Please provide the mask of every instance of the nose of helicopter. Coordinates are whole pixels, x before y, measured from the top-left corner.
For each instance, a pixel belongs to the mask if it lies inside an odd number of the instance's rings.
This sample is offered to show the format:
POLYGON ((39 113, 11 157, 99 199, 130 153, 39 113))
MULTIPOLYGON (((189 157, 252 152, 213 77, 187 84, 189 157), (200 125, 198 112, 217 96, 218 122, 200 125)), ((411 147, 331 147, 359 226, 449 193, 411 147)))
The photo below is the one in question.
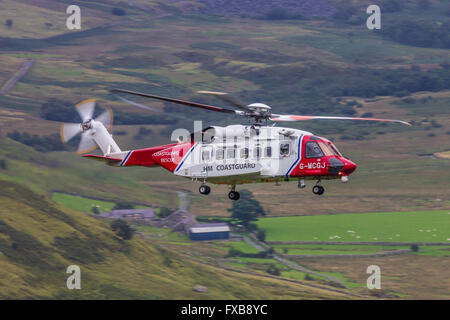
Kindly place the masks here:
POLYGON ((343 169, 340 171, 347 175, 350 174, 356 170, 357 166, 355 163, 347 159, 346 160, 343 169))

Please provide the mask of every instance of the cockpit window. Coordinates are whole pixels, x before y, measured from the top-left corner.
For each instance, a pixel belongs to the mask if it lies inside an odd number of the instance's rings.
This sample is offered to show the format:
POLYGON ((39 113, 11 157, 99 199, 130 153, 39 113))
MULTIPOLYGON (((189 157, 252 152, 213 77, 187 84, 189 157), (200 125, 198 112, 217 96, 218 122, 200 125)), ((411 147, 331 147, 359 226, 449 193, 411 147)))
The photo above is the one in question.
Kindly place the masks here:
POLYGON ((314 158, 323 157, 324 155, 323 151, 321 149, 317 143, 312 141, 308 141, 306 144, 306 150, 305 154, 306 158, 314 158))
POLYGON ((331 147, 336 154, 336 155, 341 156, 343 155, 341 153, 333 143, 331 143, 330 147, 331 147))
POLYGON ((337 155, 334 151, 327 143, 323 142, 318 142, 319 145, 323 152, 324 152, 325 156, 335 156, 337 155))
POLYGON ((289 155, 290 151, 290 144, 288 143, 281 143, 280 146, 280 155, 289 155))

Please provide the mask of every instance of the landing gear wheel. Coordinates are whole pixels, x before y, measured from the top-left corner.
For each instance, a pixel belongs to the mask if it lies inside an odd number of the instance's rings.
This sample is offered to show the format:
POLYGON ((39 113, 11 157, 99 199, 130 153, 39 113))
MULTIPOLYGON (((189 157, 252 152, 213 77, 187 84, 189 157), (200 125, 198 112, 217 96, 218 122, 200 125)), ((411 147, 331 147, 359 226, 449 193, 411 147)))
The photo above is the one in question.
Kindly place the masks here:
POLYGON ((236 201, 237 200, 241 197, 240 196, 239 192, 234 191, 230 191, 228 195, 229 199, 232 200, 236 201))
POLYGON ((207 195, 210 193, 211 189, 210 187, 206 185, 201 185, 203 186, 200 186, 199 190, 200 194, 207 195))
POLYGON ((321 195, 323 194, 325 190, 323 189, 325 188, 319 185, 317 185, 312 188, 312 192, 317 195, 321 195))

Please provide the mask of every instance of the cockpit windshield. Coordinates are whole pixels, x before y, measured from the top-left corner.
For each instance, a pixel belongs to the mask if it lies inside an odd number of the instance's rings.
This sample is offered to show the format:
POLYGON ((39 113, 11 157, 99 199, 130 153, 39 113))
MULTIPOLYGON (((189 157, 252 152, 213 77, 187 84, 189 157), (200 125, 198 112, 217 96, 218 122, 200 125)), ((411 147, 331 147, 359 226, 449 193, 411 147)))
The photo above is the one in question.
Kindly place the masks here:
POLYGON ((315 158, 327 156, 341 156, 341 155, 337 149, 333 144, 329 144, 325 142, 321 141, 308 141, 306 144, 306 158, 315 158))
POLYGON ((326 157, 327 156, 339 156, 339 153, 331 147, 332 146, 324 142, 318 142, 326 157))
POLYGON ((329 145, 335 153, 337 155, 342 157, 343 156, 342 154, 336 146, 332 143, 329 145))

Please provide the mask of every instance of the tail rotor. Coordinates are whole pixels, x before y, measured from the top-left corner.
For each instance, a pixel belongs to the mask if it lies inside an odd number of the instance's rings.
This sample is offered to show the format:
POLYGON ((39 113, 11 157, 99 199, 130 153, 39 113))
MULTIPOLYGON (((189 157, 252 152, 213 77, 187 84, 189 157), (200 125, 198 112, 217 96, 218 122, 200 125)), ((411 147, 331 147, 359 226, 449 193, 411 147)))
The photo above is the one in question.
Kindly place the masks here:
MULTIPOLYGON (((97 118, 93 119, 96 103, 95 99, 88 99, 90 100, 85 100, 76 105, 75 107, 82 121, 81 123, 63 123, 60 131, 61 139, 65 144, 78 135, 81 134, 81 139, 76 153, 83 154, 95 150, 99 144, 96 138, 97 131, 107 130, 112 128, 113 118, 113 114, 111 109, 108 109, 99 115, 97 118), (102 127, 98 127, 100 123, 102 127)), ((108 132, 109 139, 112 139, 109 134, 108 132)))

